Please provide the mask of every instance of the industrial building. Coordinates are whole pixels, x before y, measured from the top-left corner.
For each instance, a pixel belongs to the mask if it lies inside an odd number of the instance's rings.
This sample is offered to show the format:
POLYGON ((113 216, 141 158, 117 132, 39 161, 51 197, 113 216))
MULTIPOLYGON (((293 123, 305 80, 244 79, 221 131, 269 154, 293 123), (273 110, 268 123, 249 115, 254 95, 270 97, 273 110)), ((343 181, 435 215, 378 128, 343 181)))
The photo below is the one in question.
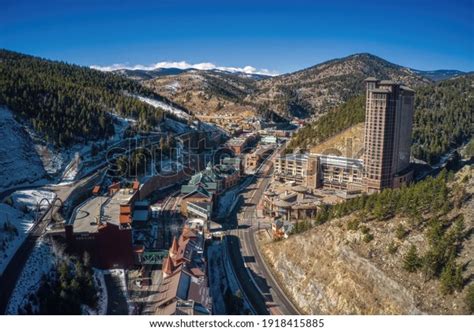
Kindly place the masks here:
MULTIPOLYGON (((71 217, 65 225, 65 236, 69 247, 78 252, 82 252, 86 251, 90 254, 93 265, 102 268, 130 267, 135 264, 136 259, 132 237, 132 231, 133 215, 135 211, 135 202, 139 195, 137 182, 132 188, 120 188, 120 184, 114 184, 109 187, 108 196, 103 196, 95 195, 88 199, 76 208, 71 217)), ((140 222, 143 218, 140 212, 140 222)))

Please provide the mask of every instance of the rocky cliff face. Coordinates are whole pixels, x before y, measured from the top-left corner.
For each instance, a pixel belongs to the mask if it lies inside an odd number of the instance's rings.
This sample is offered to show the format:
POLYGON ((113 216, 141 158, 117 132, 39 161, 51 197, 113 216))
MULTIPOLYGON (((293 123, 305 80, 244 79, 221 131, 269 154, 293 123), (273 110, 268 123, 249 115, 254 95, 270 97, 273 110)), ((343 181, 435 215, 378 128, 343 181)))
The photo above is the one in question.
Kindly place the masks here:
MULTIPOLYGON (((273 242, 261 243, 261 248, 268 263, 285 291, 305 314, 463 314, 467 312, 464 299, 466 288, 460 293, 445 295, 441 294, 438 280, 426 280, 421 273, 409 273, 402 268, 403 258, 412 244, 417 245, 420 257, 428 247, 425 230, 413 228, 407 237, 398 240, 396 228, 401 224, 406 228, 410 228, 410 219, 394 218, 387 221, 373 221, 363 224, 369 228, 374 237, 372 241, 366 242, 361 231, 348 229, 348 223, 353 217, 349 216, 328 222, 302 234, 290 236, 288 240, 273 242), (395 252, 389 252, 389 243, 395 243, 398 248, 395 252)), ((464 203, 462 208, 451 212, 452 216, 463 213, 467 232, 471 235, 465 240, 456 262, 468 267, 463 270, 463 276, 469 283, 474 274, 471 260, 474 255, 474 241, 472 234, 474 226, 474 203, 472 196, 474 189, 473 170, 465 169, 463 174, 470 173, 471 178, 466 187, 471 197, 464 203)))
POLYGON ((283 242, 273 243, 265 246, 264 251, 270 263, 280 279, 284 280, 284 285, 297 305, 307 314, 415 314, 420 313, 413 295, 404 285, 393 279, 368 258, 358 252, 351 246, 351 242, 357 243, 361 238, 353 234, 346 236, 342 227, 333 225, 322 227, 301 236, 295 236, 283 242))

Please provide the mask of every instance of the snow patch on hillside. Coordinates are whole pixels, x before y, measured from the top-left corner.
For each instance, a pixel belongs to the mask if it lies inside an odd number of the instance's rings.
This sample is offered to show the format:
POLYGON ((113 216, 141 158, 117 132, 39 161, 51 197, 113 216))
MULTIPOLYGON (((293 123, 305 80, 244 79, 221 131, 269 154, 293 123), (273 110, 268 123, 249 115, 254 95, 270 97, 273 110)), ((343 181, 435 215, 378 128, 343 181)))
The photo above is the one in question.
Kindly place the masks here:
POLYGON ((130 125, 137 121, 133 119, 122 117, 113 113, 109 113, 113 117, 115 133, 113 136, 96 141, 89 141, 85 143, 78 143, 63 149, 58 149, 46 141, 43 136, 34 131, 31 126, 16 119, 13 112, 4 107, 0 107, 0 164, 0 191, 16 187, 61 182, 68 183, 94 170, 102 163, 108 147, 122 140, 125 132, 130 125), (92 153, 93 149, 97 153, 92 153))
MULTIPOLYGON (((52 202, 57 195, 52 192, 44 190, 21 190, 15 192, 10 196, 9 203, 0 203, 0 274, 2 274, 13 257, 28 235, 34 224, 38 203, 45 198, 52 202)), ((44 212, 48 208, 49 204, 44 200, 39 209, 44 212)))
POLYGON ((170 84, 166 86, 166 88, 174 93, 176 93, 181 86, 179 82, 177 81, 175 81, 170 84))
POLYGON ((169 129, 173 131, 178 134, 182 134, 187 132, 190 130, 189 126, 185 124, 174 120, 170 118, 166 118, 164 121, 165 126, 169 129))
POLYGON ((105 281, 104 276, 104 271, 99 269, 93 268, 94 276, 93 281, 94 279, 94 284, 97 290, 97 305, 94 309, 85 305, 82 308, 83 312, 81 313, 84 315, 107 315, 108 299, 108 295, 105 281))
POLYGON ((53 192, 45 190, 20 190, 14 192, 11 196, 13 203, 13 207, 26 213, 35 213, 37 209, 38 204, 41 202, 40 210, 45 211, 49 205, 47 201, 41 201, 46 198, 51 204, 57 195, 53 192))
POLYGON ((217 214, 217 218, 224 218, 231 213, 233 209, 237 203, 239 198, 239 193, 240 191, 238 186, 227 191, 222 195, 219 198, 218 203, 217 214))
POLYGON ((22 244, 33 225, 33 216, 26 214, 15 208, 4 203, 0 203, 0 275, 3 273, 6 267, 20 246, 22 244))
POLYGON ((117 279, 120 284, 120 291, 122 291, 125 298, 127 302, 128 308, 128 313, 130 314, 133 310, 133 304, 131 300, 130 299, 127 287, 127 283, 124 269, 106 269, 108 270, 103 270, 103 274, 110 274, 113 278, 117 279))
POLYGON ((0 190, 9 188, 13 186, 25 184, 33 184, 45 178, 46 173, 40 158, 33 145, 31 138, 23 127, 14 117, 12 112, 5 108, 0 107, 0 170, 0 190))
POLYGON ((141 96, 136 96, 138 99, 156 108, 158 108, 162 109, 167 112, 171 113, 180 118, 186 119, 190 119, 190 115, 184 111, 173 106, 165 103, 161 101, 154 99, 141 96))

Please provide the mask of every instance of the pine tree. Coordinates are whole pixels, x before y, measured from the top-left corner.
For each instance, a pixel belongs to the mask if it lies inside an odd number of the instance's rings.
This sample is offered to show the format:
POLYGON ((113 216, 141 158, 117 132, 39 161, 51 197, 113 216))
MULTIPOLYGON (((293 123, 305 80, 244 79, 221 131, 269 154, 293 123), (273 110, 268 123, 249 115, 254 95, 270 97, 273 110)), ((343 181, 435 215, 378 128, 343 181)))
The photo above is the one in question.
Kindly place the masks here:
POLYGON ((462 289, 463 283, 462 272, 461 267, 456 265, 456 263, 451 259, 444 267, 440 277, 440 289, 443 294, 450 294, 457 290, 462 289))
POLYGON ((409 250, 405 256, 403 260, 403 268, 409 272, 414 272, 418 270, 421 266, 421 261, 418 255, 417 250, 415 245, 411 245, 410 249, 409 250))

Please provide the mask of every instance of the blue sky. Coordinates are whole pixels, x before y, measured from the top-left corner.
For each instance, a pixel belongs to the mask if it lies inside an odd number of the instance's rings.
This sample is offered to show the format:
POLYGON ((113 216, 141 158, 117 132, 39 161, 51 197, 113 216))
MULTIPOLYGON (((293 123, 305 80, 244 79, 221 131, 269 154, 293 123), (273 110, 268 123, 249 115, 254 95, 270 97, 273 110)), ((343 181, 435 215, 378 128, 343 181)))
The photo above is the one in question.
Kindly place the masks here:
POLYGON ((211 62, 221 66, 252 66, 282 73, 289 72, 316 64, 329 59, 361 52, 369 52, 401 65, 427 70, 443 68, 474 71, 474 1, 404 1, 312 1, 206 0, 184 1, 156 0, 152 1, 66 0, 0 0, 0 47, 40 56, 84 65, 139 64, 147 65, 163 61, 185 61, 189 63, 211 62))

